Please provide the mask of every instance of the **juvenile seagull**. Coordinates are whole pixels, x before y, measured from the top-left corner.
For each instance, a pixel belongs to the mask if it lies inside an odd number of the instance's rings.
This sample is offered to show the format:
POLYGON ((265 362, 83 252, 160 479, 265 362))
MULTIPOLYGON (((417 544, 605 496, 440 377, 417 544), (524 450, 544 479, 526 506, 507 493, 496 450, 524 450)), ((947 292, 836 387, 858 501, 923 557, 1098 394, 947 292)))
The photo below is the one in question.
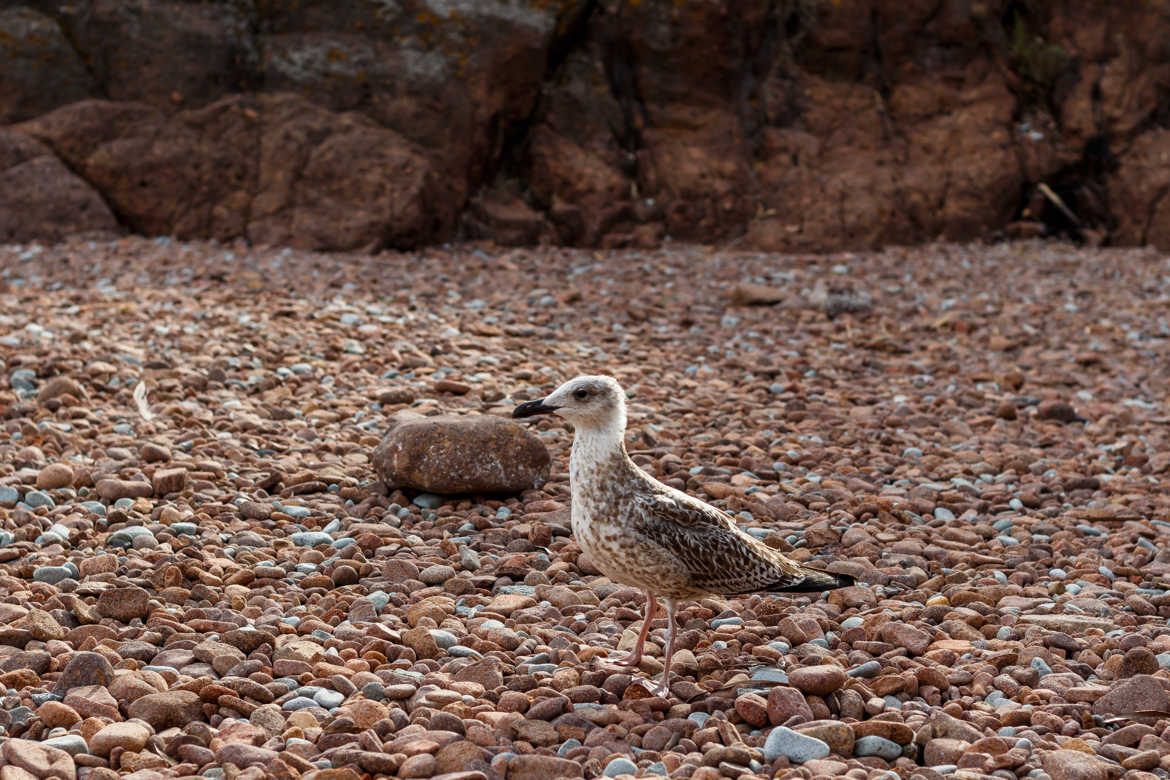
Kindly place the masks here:
POLYGON ((733 595, 762 591, 818 592, 853 585, 852 577, 810 568, 791 560, 740 529, 729 514, 656 480, 631 461, 624 445, 626 422, 625 393, 618 382, 610 376, 581 376, 566 382, 544 399, 521 404, 512 411, 514 419, 553 413, 572 423, 575 433, 570 456, 571 528, 582 550, 610 580, 643 589, 647 597, 646 614, 633 652, 616 663, 633 666, 640 662, 649 628, 658 610, 657 599, 662 596, 667 606, 668 637, 662 682, 655 691, 665 695, 675 648, 677 603, 710 594, 733 595))

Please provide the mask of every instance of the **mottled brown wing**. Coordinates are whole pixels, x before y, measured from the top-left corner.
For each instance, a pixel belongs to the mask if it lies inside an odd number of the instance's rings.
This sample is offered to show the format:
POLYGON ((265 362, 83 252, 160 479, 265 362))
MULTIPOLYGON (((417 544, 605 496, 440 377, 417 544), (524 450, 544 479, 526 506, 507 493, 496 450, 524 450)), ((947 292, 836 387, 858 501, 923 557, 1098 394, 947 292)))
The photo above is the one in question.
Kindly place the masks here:
POLYGON ((789 561, 739 530, 731 517, 717 509, 680 493, 657 492, 638 496, 629 506, 629 526, 649 541, 666 549, 678 560, 695 586, 709 592, 727 595, 785 588, 800 583, 804 576, 798 564, 789 561))

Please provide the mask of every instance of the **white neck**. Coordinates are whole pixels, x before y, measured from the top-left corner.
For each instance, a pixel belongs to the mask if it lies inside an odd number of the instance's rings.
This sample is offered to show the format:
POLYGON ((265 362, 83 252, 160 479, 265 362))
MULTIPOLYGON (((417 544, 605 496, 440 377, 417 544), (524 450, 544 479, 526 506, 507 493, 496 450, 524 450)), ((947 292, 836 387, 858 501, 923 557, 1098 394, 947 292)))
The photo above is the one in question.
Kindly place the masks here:
POLYGON ((622 448, 624 437, 624 425, 613 424, 599 427, 579 427, 575 429, 571 455, 572 458, 585 458, 589 460, 594 460, 611 456, 622 448))

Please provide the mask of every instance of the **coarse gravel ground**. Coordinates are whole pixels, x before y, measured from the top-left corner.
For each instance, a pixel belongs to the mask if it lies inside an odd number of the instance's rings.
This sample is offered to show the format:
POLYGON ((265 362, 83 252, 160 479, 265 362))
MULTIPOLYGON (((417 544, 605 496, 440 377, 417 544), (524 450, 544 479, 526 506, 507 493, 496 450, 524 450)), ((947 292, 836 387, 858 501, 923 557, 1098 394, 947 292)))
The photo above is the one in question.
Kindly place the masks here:
POLYGON ((141 239, 77 240, 57 246, 0 246, 0 721, 4 778, 317 777, 553 778, 558 776, 805 777, 1165 778, 1170 772, 1170 258, 1150 250, 1083 250, 1055 243, 923 247, 820 257, 674 246, 651 252, 455 247, 369 257, 141 239), (568 430, 556 419, 533 424, 554 456, 550 483, 519 496, 440 497, 379 489, 368 458, 395 411, 502 414, 582 372, 615 374, 631 393, 629 452, 650 473, 724 508, 767 543, 866 583, 825 595, 711 599, 685 605, 671 697, 650 697, 630 680, 660 672, 666 623, 656 622, 641 670, 616 670, 603 659, 634 642, 642 603, 637 591, 608 582, 582 557, 568 530, 568 430))

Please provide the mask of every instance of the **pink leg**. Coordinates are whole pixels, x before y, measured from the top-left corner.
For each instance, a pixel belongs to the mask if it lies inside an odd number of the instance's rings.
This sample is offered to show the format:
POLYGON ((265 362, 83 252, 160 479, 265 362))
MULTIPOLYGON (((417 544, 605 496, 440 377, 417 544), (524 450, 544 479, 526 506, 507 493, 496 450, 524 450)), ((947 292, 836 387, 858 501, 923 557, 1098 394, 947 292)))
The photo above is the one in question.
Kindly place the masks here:
POLYGON ((672 599, 666 599, 668 626, 668 637, 662 680, 653 686, 652 691, 657 695, 669 697, 669 683, 671 664, 676 648, 676 613, 677 603, 672 599))
POLYGON ((646 591, 647 601, 644 621, 634 648, 627 656, 612 662, 619 665, 628 666, 636 666, 641 660, 645 642, 652 622, 655 618, 658 609, 657 598, 653 593, 646 591))

